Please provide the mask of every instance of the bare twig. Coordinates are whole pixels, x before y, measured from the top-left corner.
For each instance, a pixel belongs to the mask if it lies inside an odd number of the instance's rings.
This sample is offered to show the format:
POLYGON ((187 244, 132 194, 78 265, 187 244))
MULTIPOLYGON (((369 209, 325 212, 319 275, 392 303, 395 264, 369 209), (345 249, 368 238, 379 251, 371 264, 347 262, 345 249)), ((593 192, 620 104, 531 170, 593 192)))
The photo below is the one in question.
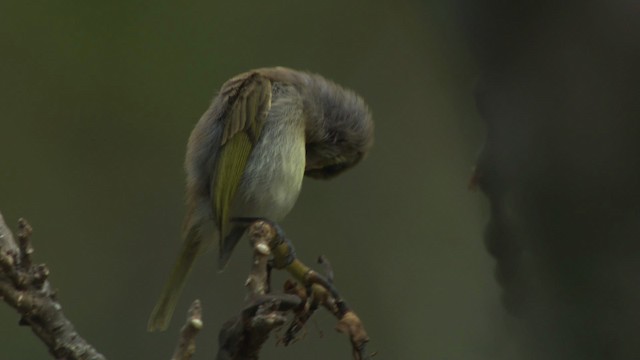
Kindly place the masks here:
POLYGON ((32 229, 25 219, 19 219, 18 244, 16 244, 13 236, 0 214, 0 297, 21 315, 20 324, 29 326, 32 330, 44 343, 52 355, 57 359, 80 360, 104 360, 105 358, 76 332, 72 324, 65 316, 48 280, 49 271, 44 264, 33 265, 31 257, 33 250, 30 241, 32 229))
POLYGON ((269 243, 270 239, 275 236, 275 232, 273 228, 268 226, 264 221, 257 221, 249 228, 250 240, 254 250, 253 257, 253 261, 249 276, 246 282, 248 290, 248 296, 250 299, 256 296, 268 293, 269 289, 268 261, 271 254, 269 243))
POLYGON ((283 325, 287 321, 286 312, 300 305, 300 298, 288 294, 272 295, 268 294, 270 288, 269 279, 269 267, 268 262, 271 252, 269 244, 272 238, 276 236, 275 229, 264 221, 256 221, 249 228, 250 239, 254 250, 252 266, 246 283, 247 291, 247 304, 240 315, 226 322, 219 333, 219 348, 216 360, 255 360, 259 358, 259 352, 263 344, 268 338, 271 331, 283 325))
MULTIPOLYGON (((253 262, 247 282, 247 304, 240 315, 225 324, 219 334, 218 360, 257 360, 262 346, 273 330, 283 325, 287 320, 287 314, 291 312, 296 315, 283 341, 285 345, 291 342, 321 304, 339 319, 337 330, 348 335, 351 341, 354 360, 366 359, 364 347, 369 339, 359 318, 343 301, 333 283, 333 272, 327 260, 321 257, 319 261, 325 268, 326 278, 307 267, 296 258, 293 246, 283 235, 281 229, 268 221, 257 220, 250 226, 249 231, 254 251, 253 262), (286 269, 301 285, 289 281, 285 286, 285 294, 270 294, 270 271, 272 266, 278 269, 286 269)), ((34 265, 32 260, 33 248, 30 241, 32 229, 25 219, 20 219, 16 242, 0 213, 0 298, 17 310, 21 317, 20 324, 30 326, 32 330, 44 343, 55 358, 69 360, 105 360, 104 356, 99 353, 76 332, 72 324, 64 315, 48 280, 49 271, 44 264, 34 265)), ((182 328, 178 344, 172 360, 190 360, 195 352, 195 338, 202 327, 202 311, 200 303, 197 299, 190 308, 186 324, 182 328)))
POLYGON ((310 285, 310 290, 306 289, 299 284, 290 281, 285 284, 285 292, 292 294, 298 294, 303 300, 306 306, 300 308, 296 313, 296 318, 287 331, 283 341, 285 345, 293 341, 299 332, 317 309, 320 304, 331 313, 339 320, 335 330, 348 336, 352 346, 353 360, 360 360, 368 359, 372 356, 366 353, 366 348, 369 338, 363 324, 355 312, 349 308, 345 302, 338 297, 334 297, 326 288, 317 284, 310 285))
POLYGON ((344 300, 333 283, 333 271, 328 260, 322 256, 317 260, 324 267, 327 277, 313 270, 296 258, 292 243, 286 238, 280 237, 272 240, 271 244, 274 255, 274 263, 279 264, 293 276, 303 287, 292 284, 285 285, 285 291, 302 297, 306 305, 297 311, 296 318, 288 330, 284 340, 285 344, 291 342, 302 327, 314 313, 319 303, 335 316, 339 321, 336 329, 340 332, 348 335, 352 346, 354 360, 361 360, 371 358, 366 352, 365 346, 370 340, 360 319, 344 300))
POLYGON ((3 250, 3 253, 16 254, 18 253, 18 247, 16 243, 12 233, 6 224, 0 212, 0 249, 3 250))
POLYGON ((33 231, 31 226, 27 222, 25 219, 21 218, 18 221, 18 243, 20 254, 20 267, 23 269, 28 269, 32 264, 31 254, 32 254, 34 250, 30 242, 30 237, 33 231))
POLYGON ((324 268, 327 278, 315 272, 298 260, 291 242, 286 239, 278 226, 265 220, 255 220, 249 228, 249 232, 254 251, 253 263, 246 283, 248 290, 248 303, 241 315, 227 322, 223 327, 219 336, 220 345, 217 360, 258 360, 260 348, 272 330, 281 326, 286 320, 286 313, 290 311, 294 313, 294 318, 282 341, 285 345, 290 344, 318 308, 322 306, 331 312, 338 320, 337 330, 348 335, 353 348, 353 359, 362 360, 370 358, 365 351, 365 346, 369 339, 360 319, 346 304, 333 284, 333 272, 327 259, 322 257, 318 260, 324 268), (279 295, 269 294, 269 275, 271 263, 275 269, 286 269, 300 284, 289 281, 285 284, 285 294, 279 295))
POLYGON ((185 324, 181 330, 179 341, 173 356, 171 360, 190 360, 194 354, 196 349, 195 342, 195 338, 203 326, 202 317, 202 309, 200 301, 196 299, 189 308, 187 319, 185 324))
POLYGON ((368 343, 369 339, 363 324, 354 311, 347 311, 340 319, 336 327, 336 330, 349 336, 352 347, 352 353, 354 360, 359 360, 370 359, 371 355, 366 353, 365 345, 368 343))

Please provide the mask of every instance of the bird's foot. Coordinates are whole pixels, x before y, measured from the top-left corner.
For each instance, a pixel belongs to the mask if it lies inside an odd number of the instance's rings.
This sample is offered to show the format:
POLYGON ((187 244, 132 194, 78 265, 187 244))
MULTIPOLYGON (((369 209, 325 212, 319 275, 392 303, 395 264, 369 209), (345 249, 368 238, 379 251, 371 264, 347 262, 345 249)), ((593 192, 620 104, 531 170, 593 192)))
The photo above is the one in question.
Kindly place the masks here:
POLYGON ((248 227, 250 225, 258 221, 263 221, 267 223, 272 227, 273 227, 276 232, 277 237, 282 239, 286 239, 285 233, 282 227, 278 223, 267 218, 261 217, 234 217, 229 220, 232 222, 241 224, 248 227))
POLYGON ((296 259, 295 250, 291 241, 287 237, 282 227, 277 223, 264 217, 236 217, 231 218, 231 222, 242 225, 245 228, 258 221, 262 221, 268 224, 275 232, 275 236, 269 245, 274 252, 273 260, 271 258, 271 267, 277 269, 282 269, 290 264, 296 259))

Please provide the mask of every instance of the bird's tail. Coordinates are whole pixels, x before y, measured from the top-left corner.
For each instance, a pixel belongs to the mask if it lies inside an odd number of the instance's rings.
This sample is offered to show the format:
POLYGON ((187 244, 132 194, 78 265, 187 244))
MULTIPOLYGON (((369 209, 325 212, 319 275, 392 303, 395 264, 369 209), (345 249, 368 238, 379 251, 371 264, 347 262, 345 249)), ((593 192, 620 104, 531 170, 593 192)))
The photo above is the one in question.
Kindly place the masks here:
POLYGON ((220 237, 222 241, 220 243, 218 267, 218 271, 223 271, 227 264, 235 247, 244 234, 247 229, 248 224, 234 224, 231 230, 225 237, 220 237))
POLYGON ((181 252, 169 278, 165 284, 161 294, 150 316, 148 324, 148 331, 161 331, 166 330, 174 311, 187 276, 192 268, 196 257, 202 249, 203 245, 203 241, 201 232, 199 226, 194 226, 189 229, 183 242, 181 252))

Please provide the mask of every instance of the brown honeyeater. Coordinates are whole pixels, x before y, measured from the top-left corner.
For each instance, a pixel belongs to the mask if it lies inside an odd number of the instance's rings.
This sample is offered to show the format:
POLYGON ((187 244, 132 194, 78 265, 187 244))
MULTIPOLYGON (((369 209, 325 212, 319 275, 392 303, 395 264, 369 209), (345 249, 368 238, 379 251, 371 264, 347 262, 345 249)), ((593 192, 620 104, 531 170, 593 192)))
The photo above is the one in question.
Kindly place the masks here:
POLYGON ((181 252, 149 320, 148 327, 150 331, 166 329, 186 278, 197 256, 212 242, 219 241, 219 269, 224 268, 236 244, 243 235, 246 225, 234 223, 233 218, 264 218, 274 221, 281 221, 292 208, 299 194, 304 174, 313 178, 328 179, 354 166, 367 154, 373 143, 373 122, 367 105, 357 94, 315 74, 280 67, 256 69, 236 76, 226 82, 196 125, 189 138, 185 163, 187 176, 186 193, 186 214, 183 225, 183 242, 181 252))

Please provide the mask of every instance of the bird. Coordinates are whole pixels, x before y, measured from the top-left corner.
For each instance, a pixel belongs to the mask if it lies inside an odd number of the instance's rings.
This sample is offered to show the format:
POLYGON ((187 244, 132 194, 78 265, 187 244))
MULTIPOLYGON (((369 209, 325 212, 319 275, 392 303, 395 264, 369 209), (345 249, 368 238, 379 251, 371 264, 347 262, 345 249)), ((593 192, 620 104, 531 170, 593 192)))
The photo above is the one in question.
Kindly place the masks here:
POLYGON ((186 212, 183 224, 181 252, 151 314, 148 324, 148 331, 161 331, 167 328, 186 278, 197 256, 217 241, 219 248, 218 266, 221 271, 227 264, 234 248, 246 230, 246 224, 233 222, 234 218, 262 218, 277 222, 282 220, 292 209, 300 192, 304 176, 319 179, 331 179, 359 163, 370 151, 374 138, 374 125, 369 107, 359 95, 317 74, 283 67, 272 67, 255 69, 238 75, 225 82, 192 131, 188 141, 185 159, 186 183, 186 212))

